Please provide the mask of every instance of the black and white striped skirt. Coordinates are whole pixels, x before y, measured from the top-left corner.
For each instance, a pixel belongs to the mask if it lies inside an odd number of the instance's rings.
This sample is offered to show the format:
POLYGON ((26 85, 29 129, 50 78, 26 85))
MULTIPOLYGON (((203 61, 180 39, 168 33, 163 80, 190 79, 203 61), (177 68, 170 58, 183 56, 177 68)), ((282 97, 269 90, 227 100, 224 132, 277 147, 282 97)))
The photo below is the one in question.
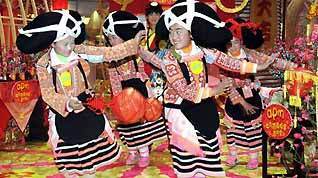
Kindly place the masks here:
POLYGON ((211 139, 204 137, 196 130, 201 149, 204 151, 205 157, 194 156, 188 152, 184 151, 173 145, 170 145, 170 151, 172 156, 174 173, 181 177, 192 177, 199 173, 203 174, 207 176, 225 176, 225 173, 221 165, 220 152, 217 136, 211 139))
MULTIPOLYGON (((50 128, 49 132, 50 138, 49 144, 51 142, 54 153, 55 162, 60 172, 72 175, 75 174, 77 175, 92 174, 99 168, 112 163, 120 157, 121 150, 116 139, 112 142, 108 142, 108 135, 104 135, 100 132, 106 131, 107 125, 109 124, 105 115, 96 115, 87 109, 77 114, 69 114, 67 118, 61 118, 61 116, 50 111, 49 122, 50 120, 50 128), (72 127, 73 124, 73 129, 67 129, 72 127), (80 136, 76 135, 77 132, 80 136)), ((111 132, 111 128, 107 129, 111 132)))
POLYGON ((167 138, 167 131, 164 120, 162 117, 156 121, 152 122, 148 122, 141 124, 141 123, 129 125, 118 125, 117 129, 119 133, 120 137, 120 138, 125 145, 127 145, 128 149, 129 150, 133 151, 150 145, 155 141, 167 138))
POLYGON ((248 150, 253 152, 257 152, 261 150, 262 144, 262 125, 260 124, 255 125, 257 126, 253 126, 251 122, 249 122, 238 120, 232 120, 233 126, 227 130, 227 135, 226 133, 227 138, 227 142, 228 146, 233 147, 235 147, 248 150))
POLYGON ((96 139, 82 144, 70 145, 63 142, 58 144, 55 150, 55 162, 60 172, 71 174, 75 174, 79 175, 90 174, 94 173, 97 169, 103 166, 110 164, 118 159, 120 155, 121 150, 116 140, 112 144, 105 138, 98 138, 96 139))

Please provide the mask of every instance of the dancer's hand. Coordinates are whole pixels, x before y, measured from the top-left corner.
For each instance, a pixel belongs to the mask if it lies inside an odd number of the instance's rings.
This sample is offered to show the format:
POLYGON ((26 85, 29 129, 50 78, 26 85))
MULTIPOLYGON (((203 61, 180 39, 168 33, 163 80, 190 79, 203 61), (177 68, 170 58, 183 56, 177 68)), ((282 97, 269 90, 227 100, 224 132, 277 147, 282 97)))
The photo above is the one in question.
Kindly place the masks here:
POLYGON ((146 34, 146 31, 144 30, 142 30, 138 32, 135 36, 135 39, 139 42, 137 43, 141 43, 142 39, 145 38, 146 34))
POLYGON ((74 110, 75 113, 78 113, 84 110, 85 108, 82 103, 82 102, 77 99, 78 98, 72 97, 73 98, 69 99, 68 104, 69 107, 74 110))
POLYGON ((225 124, 227 128, 232 128, 234 126, 232 120, 226 116, 223 117, 224 124, 225 124))
POLYGON ((243 100, 241 103, 242 107, 244 108, 245 112, 247 115, 251 115, 256 113, 256 110, 261 109, 257 107, 252 105, 247 102, 243 100))
POLYGON ((257 67, 257 71, 262 71, 266 69, 274 62, 274 58, 272 58, 268 59, 265 63, 261 64, 258 64, 257 67))
POLYGON ((150 60, 153 56, 154 54, 151 52, 147 50, 142 47, 139 47, 138 53, 139 55, 144 61, 149 62, 150 62, 150 60))
POLYGON ((217 86, 213 88, 210 96, 214 96, 218 95, 225 94, 229 93, 233 85, 233 79, 229 78, 224 78, 217 86))
POLYGON ((107 138, 108 141, 111 145, 114 141, 115 136, 112 134, 113 135, 108 134, 108 132, 104 130, 100 136, 100 137, 105 138, 107 138))
POLYGON ((254 126, 254 127, 259 125, 261 123, 261 119, 259 118, 256 119, 251 121, 252 126, 254 126))

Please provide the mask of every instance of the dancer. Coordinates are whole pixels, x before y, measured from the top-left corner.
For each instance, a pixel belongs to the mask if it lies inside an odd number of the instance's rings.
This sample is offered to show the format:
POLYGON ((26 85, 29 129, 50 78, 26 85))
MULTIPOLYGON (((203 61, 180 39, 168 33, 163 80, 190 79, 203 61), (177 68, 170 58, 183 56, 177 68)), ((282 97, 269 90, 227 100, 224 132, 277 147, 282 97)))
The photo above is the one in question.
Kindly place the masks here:
MULTIPOLYGON (((50 126, 49 134, 54 156, 55 163, 60 171, 66 177, 75 177, 79 176, 90 177, 95 177, 95 173, 98 168, 116 161, 120 155, 120 148, 115 138, 106 116, 102 114, 98 115, 86 106, 85 102, 93 96, 87 78, 89 71, 89 65, 73 51, 76 44, 81 44, 85 39, 85 27, 80 15, 74 11, 63 11, 46 12, 38 16, 21 30, 16 42, 18 49, 25 53, 35 53, 49 48, 48 52, 41 57, 37 63, 37 71, 41 92, 43 99, 50 107, 50 126)), ((100 51, 106 58, 110 58, 115 60, 119 57, 125 57, 125 55, 133 55, 137 50, 135 46, 127 49, 126 46, 121 46, 121 54, 117 53, 115 48, 104 48, 100 51)), ((139 38, 129 42, 131 44, 137 44, 143 34, 139 34, 139 38)))
MULTIPOLYGON (((247 165, 247 169, 256 169, 258 166, 258 153, 261 149, 262 143, 262 127, 261 122, 262 101, 259 92, 261 86, 259 81, 255 80, 253 75, 244 75, 239 76, 235 73, 224 72, 222 74, 235 79, 235 84, 225 104, 225 120, 229 123, 229 127, 227 130, 227 142, 229 150, 229 155, 226 161, 227 165, 231 167, 236 166, 238 161, 237 150, 239 148, 248 150, 249 154, 249 160, 247 165)), ((272 59, 272 57, 258 52, 254 50, 260 47, 264 41, 262 32, 257 24, 238 18, 234 19, 228 19, 226 25, 231 31, 233 35, 230 46, 228 49, 228 55, 239 60, 252 62, 260 64, 272 59)), ((281 69, 292 68, 297 66, 293 63, 282 60, 276 60, 273 66, 281 69)))
MULTIPOLYGON (((163 118, 159 118, 157 121, 151 122, 142 122, 126 125, 118 124, 117 129, 123 143, 127 146, 129 153, 125 164, 132 165, 138 163, 139 168, 148 166, 150 162, 149 155, 149 146, 155 141, 166 138, 166 129, 163 118)), ((124 58, 120 61, 110 63, 108 69, 113 95, 117 95, 125 88, 132 87, 139 91, 145 98, 150 97, 146 83, 149 79, 144 70, 144 62, 135 55, 124 58)), ((133 38, 138 31, 146 29, 136 16, 128 12, 122 11, 117 11, 109 14, 103 25, 103 31, 107 41, 108 41, 111 46, 116 46, 133 38)))
POLYGON ((170 136, 170 149, 172 156, 174 170, 178 177, 187 177, 226 176, 221 164, 220 153, 216 132, 219 127, 219 116, 214 102, 212 97, 228 92, 232 84, 231 79, 223 79, 220 84, 213 88, 208 87, 207 66, 210 63, 214 63, 227 70, 235 71, 242 74, 254 72, 265 69, 273 62, 269 61, 262 65, 258 65, 233 59, 216 49, 207 49, 215 47, 224 50, 227 44, 232 38, 231 32, 225 27, 225 23, 221 22, 219 18, 212 8, 205 4, 200 2, 191 0, 181 1, 176 2, 172 7, 163 13, 156 27, 156 34, 163 39, 169 39, 173 46, 165 56, 163 60, 158 59, 156 55, 140 48, 140 55, 145 61, 150 62, 158 68, 164 71, 167 79, 167 88, 164 94, 165 117, 168 121, 170 136))

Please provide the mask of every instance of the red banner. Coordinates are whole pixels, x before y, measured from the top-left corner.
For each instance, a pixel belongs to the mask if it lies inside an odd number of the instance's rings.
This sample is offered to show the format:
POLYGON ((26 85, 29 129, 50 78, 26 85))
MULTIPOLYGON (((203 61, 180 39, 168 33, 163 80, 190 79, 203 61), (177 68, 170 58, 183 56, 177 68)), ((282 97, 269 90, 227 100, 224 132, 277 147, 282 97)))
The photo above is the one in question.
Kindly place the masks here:
MULTIPOLYGON (((0 98, 6 107, 6 109, 7 109, 18 124, 19 127, 23 132, 25 128, 32 113, 38 98, 40 95, 40 90, 39 86, 38 81, 34 80, 30 81, 8 82, 1 82, 0 85, 0 98)), ((5 118, 1 118, 7 120, 1 120, 2 125, 3 123, 7 123, 9 117, 5 118)), ((5 111, 4 107, 1 110, 5 111)))
POLYGON ((0 99, 4 102, 19 102, 21 103, 26 102, 39 97, 40 95, 40 93, 39 84, 37 80, 30 80, 32 81, 28 81, 8 82, 1 82, 0 85, 0 99))
POLYGON ((289 111, 283 106, 279 104, 272 104, 267 107, 264 111, 262 115, 262 122, 263 128, 266 133, 270 138, 277 139, 282 139, 286 138, 289 134, 292 128, 292 118, 289 111))

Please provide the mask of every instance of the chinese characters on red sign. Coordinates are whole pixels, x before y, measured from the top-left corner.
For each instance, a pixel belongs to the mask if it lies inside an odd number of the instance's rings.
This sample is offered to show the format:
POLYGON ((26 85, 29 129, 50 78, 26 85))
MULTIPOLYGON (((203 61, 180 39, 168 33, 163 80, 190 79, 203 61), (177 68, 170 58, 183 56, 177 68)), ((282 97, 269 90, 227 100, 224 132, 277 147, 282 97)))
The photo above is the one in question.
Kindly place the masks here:
POLYGON ((292 128, 292 119, 289 111, 283 106, 279 104, 272 104, 265 109, 262 115, 262 118, 263 128, 266 133, 270 138, 277 139, 282 139, 286 138, 289 134, 292 128))

